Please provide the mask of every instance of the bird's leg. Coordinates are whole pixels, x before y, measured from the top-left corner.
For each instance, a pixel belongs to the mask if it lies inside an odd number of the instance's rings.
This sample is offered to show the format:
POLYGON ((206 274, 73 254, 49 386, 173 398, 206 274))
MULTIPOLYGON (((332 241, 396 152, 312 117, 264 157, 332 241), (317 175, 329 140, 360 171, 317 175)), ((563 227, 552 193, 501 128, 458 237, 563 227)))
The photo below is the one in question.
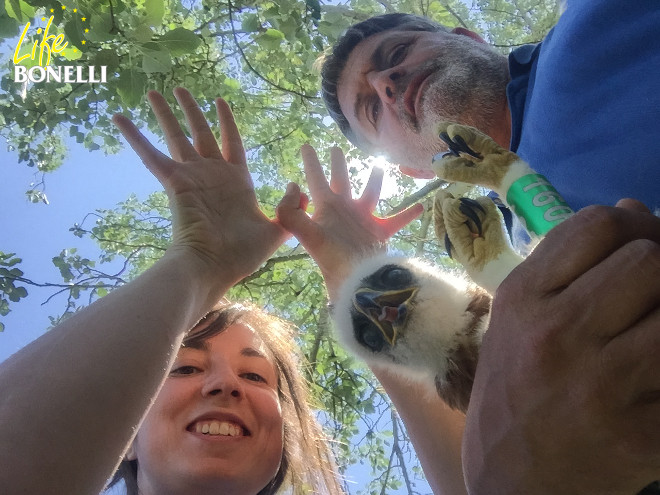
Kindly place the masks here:
POLYGON ((438 134, 440 138, 448 147, 449 151, 445 153, 440 153, 433 158, 433 169, 439 177, 450 182, 464 182, 489 188, 499 193, 504 177, 512 164, 521 160, 515 154, 503 148, 488 136, 472 127, 446 122, 442 122, 438 127, 438 134))
POLYGON ((457 198, 441 189, 436 195, 434 205, 434 221, 436 234, 439 239, 443 239, 449 255, 464 266, 469 276, 480 286, 492 293, 503 279, 522 259, 513 249, 510 244, 497 208, 491 199, 483 196, 477 199, 457 198))

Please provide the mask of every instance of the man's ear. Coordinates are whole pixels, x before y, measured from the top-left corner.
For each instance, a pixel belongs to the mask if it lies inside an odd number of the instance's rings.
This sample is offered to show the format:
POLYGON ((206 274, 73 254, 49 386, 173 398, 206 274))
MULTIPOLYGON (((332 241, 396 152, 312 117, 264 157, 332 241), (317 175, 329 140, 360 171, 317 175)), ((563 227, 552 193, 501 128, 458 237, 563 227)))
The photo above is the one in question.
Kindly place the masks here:
POLYGON ((485 44, 486 42, 480 35, 476 33, 465 28, 459 27, 455 27, 457 28, 452 29, 451 33, 467 36, 478 42, 483 43, 485 44))
POLYGON ((419 170, 401 165, 400 164, 399 168, 402 173, 411 177, 419 179, 432 179, 436 177, 436 174, 431 170, 419 170))

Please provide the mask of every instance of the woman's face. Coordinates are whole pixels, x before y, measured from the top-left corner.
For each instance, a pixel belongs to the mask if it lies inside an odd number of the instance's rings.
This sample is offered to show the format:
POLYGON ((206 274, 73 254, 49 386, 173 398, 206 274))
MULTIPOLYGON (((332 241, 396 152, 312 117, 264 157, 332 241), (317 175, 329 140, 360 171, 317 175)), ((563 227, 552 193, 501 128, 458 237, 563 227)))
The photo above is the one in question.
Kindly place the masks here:
POLYGON ((278 396, 278 377, 273 359, 263 342, 253 330, 242 324, 234 324, 204 342, 201 348, 182 347, 160 392, 141 425, 129 454, 138 459, 138 485, 142 494, 206 493, 241 494, 257 493, 275 476, 281 459, 283 444, 283 424, 278 396))

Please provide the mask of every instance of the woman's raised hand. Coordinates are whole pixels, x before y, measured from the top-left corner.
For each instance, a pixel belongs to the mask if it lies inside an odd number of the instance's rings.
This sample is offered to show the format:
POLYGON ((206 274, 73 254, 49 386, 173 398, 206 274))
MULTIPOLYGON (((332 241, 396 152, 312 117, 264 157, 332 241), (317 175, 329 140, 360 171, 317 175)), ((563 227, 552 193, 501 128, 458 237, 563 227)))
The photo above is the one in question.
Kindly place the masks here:
POLYGON ((130 120, 118 114, 112 118, 125 138, 147 167, 161 183, 168 195, 173 216, 173 241, 168 251, 191 255, 200 265, 202 272, 211 275, 221 273, 235 282, 255 271, 281 244, 288 235, 277 220, 271 220, 260 210, 246 163, 246 158, 240 135, 228 104, 218 97, 215 102, 221 130, 221 149, 218 144, 198 104, 187 90, 178 87, 173 93, 183 111, 192 136, 192 144, 186 137, 164 97, 156 91, 149 91, 148 99, 164 134, 171 158, 158 151, 142 134, 130 120))

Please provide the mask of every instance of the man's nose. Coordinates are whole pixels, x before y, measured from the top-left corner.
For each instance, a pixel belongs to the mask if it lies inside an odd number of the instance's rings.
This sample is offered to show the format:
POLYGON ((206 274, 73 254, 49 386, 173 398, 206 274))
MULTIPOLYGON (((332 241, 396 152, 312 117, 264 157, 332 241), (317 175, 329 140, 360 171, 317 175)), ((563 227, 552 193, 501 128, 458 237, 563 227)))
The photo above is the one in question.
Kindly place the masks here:
POLYGON ((397 93, 397 82, 404 74, 401 69, 395 67, 384 71, 373 71, 367 74, 367 79, 369 83, 374 89, 380 98, 384 103, 391 104, 396 103, 397 93))
POLYGON ((219 367, 215 367, 209 371, 202 388, 202 395, 205 397, 215 396, 239 398, 243 398, 243 391, 240 379, 230 367, 224 365, 219 367))

